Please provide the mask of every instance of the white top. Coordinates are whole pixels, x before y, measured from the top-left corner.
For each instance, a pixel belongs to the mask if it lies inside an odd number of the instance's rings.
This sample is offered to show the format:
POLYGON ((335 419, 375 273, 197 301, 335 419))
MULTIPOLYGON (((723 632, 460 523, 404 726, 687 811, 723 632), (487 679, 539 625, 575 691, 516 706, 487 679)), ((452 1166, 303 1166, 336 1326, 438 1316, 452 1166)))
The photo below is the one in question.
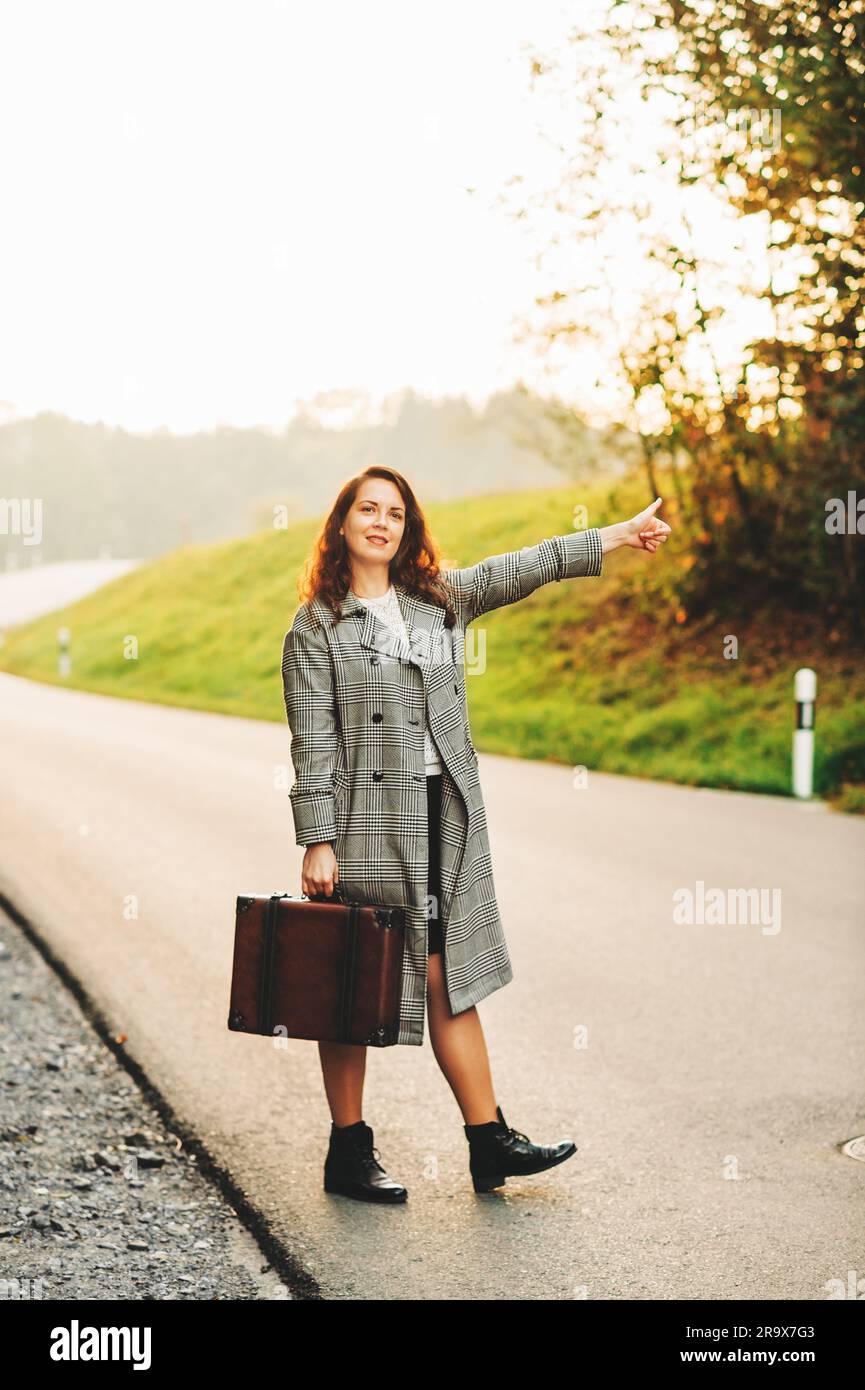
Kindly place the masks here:
MULTIPOLYGON (((371 598, 365 598, 349 590, 353 597, 357 599, 374 612, 375 616, 405 641, 407 645, 411 645, 399 605, 395 589, 392 583, 384 595, 371 598)), ((440 774, 444 771, 440 755, 425 721, 424 730, 424 744, 425 770, 427 776, 440 774)))

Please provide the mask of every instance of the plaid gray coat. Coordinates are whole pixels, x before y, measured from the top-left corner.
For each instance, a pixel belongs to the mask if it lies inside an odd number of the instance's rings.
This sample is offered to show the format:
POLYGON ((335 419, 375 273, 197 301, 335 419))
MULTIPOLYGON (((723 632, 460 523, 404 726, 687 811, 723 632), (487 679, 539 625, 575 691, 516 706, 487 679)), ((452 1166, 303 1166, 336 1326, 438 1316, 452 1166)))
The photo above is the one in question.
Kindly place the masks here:
POLYGON ((317 598, 300 606, 283 641, 282 674, 295 780, 289 793, 298 845, 332 842, 345 897, 357 901, 404 906, 407 921, 398 1043, 420 1045, 424 1040, 428 918, 438 909, 442 915, 444 980, 452 1013, 462 1012, 511 980, 513 974, 496 899, 484 805, 468 715, 465 678, 465 628, 484 613, 519 601, 547 582, 602 574, 602 544, 597 528, 552 537, 513 552, 489 557, 468 568, 441 570, 458 620, 453 629, 444 627, 444 610, 395 584, 410 646, 377 619, 364 604, 346 598, 337 623, 328 607, 317 598), (441 904, 427 904, 427 811, 423 729, 425 715, 443 761, 441 819, 441 904))

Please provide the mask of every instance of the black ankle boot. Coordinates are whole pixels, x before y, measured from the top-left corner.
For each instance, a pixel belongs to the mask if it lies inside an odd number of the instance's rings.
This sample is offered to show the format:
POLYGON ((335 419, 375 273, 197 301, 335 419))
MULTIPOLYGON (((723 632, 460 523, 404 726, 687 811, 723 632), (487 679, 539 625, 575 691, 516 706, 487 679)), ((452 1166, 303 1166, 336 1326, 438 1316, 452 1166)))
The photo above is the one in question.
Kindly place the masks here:
POLYGON ((463 1125, 470 1148, 470 1169, 475 1192, 485 1192, 503 1185, 507 1176, 522 1176, 541 1172, 564 1161, 575 1153, 577 1146, 571 1140, 563 1140, 550 1146, 538 1145, 531 1142, 527 1136, 507 1126, 501 1108, 497 1106, 498 1120, 479 1125, 463 1125))
POLYGON ((389 1177, 377 1159, 379 1152, 373 1145, 373 1130, 361 1120, 348 1127, 338 1128, 332 1122, 329 1148, 324 1167, 324 1191, 375 1202, 404 1202, 407 1198, 407 1189, 389 1177))

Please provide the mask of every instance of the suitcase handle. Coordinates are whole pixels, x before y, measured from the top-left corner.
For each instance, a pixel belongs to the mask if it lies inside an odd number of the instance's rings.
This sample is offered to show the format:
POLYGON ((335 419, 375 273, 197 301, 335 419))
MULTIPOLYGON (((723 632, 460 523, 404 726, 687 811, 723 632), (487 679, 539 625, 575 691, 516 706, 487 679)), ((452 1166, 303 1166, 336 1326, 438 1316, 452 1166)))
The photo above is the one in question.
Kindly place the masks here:
POLYGON ((338 901, 345 905, 346 901, 343 886, 338 882, 334 884, 334 889, 332 897, 322 893, 311 895, 301 895, 311 901, 316 901, 331 902, 338 901))

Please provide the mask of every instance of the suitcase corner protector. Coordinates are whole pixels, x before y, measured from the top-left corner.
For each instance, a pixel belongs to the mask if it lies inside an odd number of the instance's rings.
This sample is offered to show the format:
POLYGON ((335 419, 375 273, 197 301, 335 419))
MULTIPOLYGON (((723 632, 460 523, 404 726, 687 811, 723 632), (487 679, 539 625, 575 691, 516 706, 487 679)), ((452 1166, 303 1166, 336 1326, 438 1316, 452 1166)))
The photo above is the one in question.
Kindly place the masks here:
POLYGON ((395 1023, 385 1025, 381 1025, 369 1033, 365 1041, 367 1045, 384 1047, 393 1045, 396 1041, 398 1033, 398 1025, 395 1023))

